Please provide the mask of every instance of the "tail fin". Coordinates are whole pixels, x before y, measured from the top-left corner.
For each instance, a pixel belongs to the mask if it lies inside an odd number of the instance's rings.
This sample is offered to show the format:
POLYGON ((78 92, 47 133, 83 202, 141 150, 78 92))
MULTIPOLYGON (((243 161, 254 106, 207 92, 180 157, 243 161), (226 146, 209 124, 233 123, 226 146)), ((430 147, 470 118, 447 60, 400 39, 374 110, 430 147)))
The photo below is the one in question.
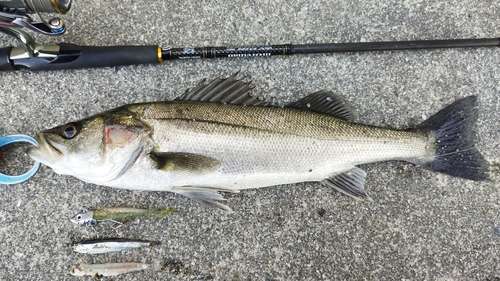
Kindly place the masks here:
POLYGON ((168 216, 169 214, 176 210, 176 208, 172 208, 174 207, 170 208, 164 210, 158 211, 158 216, 161 218, 168 216))
POLYGON ((419 163, 425 168, 454 176, 472 180, 486 180, 489 178, 488 173, 488 166, 484 158, 474 146, 475 133, 474 129, 478 114, 477 101, 476 96, 470 96, 456 101, 422 123, 418 127, 419 130, 426 130, 430 131, 430 135, 435 138, 435 142, 436 156, 432 161, 424 163, 419 163))

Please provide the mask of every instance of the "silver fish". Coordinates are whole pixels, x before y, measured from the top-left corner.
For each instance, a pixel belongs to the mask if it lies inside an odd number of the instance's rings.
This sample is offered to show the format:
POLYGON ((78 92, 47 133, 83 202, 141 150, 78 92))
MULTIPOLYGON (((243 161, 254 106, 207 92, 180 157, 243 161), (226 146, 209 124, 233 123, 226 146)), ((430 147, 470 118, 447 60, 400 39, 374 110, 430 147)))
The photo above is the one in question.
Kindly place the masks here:
POLYGON ((78 243, 72 246, 75 252, 90 254, 99 254, 112 252, 116 252, 125 250, 151 246, 155 244, 155 243, 147 241, 132 240, 122 239, 102 239, 98 240, 89 240, 78 243))
POLYGON ((145 270, 146 269, 151 268, 151 265, 143 263, 116 263, 94 264, 81 263, 73 266, 70 271, 70 274, 74 276, 82 276, 89 275, 93 277, 100 276, 115 276, 121 274, 137 271, 145 270))
POLYGON ((173 101, 127 105, 39 133, 36 138, 40 146, 30 148, 28 152, 33 159, 51 167, 56 173, 70 175, 87 182, 118 188, 175 192, 203 203, 230 211, 229 207, 218 201, 225 200, 217 191, 237 192, 244 189, 311 181, 318 181, 353 197, 361 199, 367 197, 364 187, 366 172, 355 165, 390 160, 405 160, 428 169, 471 180, 488 180, 488 168, 485 160, 474 146, 474 127, 478 112, 476 97, 472 96, 458 100, 413 129, 399 130, 370 126, 354 123, 352 110, 340 99, 325 91, 319 91, 283 107, 269 106, 263 101, 248 95, 252 87, 232 77, 202 84, 173 101))

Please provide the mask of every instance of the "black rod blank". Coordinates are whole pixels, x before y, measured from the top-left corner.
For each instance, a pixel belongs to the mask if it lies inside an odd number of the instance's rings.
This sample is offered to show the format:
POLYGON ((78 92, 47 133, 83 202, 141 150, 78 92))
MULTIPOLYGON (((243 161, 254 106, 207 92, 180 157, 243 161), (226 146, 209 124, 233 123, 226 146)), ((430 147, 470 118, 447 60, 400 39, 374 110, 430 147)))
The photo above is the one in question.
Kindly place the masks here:
POLYGON ((500 38, 482 38, 480 39, 431 40, 411 41, 379 42, 342 43, 320 44, 306 44, 294 45, 290 44, 280 45, 253 46, 231 47, 211 47, 189 48, 168 48, 162 49, 162 60, 183 59, 220 58, 273 56, 278 55, 310 54, 321 53, 346 52, 376 51, 425 49, 446 48, 488 47, 500 46, 500 38))
POLYGON ((348 52, 371 51, 401 50, 422 49, 447 48, 483 47, 492 46, 500 46, 500 38, 487 38, 483 39, 467 39, 445 40, 410 41, 390 42, 373 42, 351 43, 325 44, 296 45, 292 46, 292 54, 330 53, 333 52, 348 52))

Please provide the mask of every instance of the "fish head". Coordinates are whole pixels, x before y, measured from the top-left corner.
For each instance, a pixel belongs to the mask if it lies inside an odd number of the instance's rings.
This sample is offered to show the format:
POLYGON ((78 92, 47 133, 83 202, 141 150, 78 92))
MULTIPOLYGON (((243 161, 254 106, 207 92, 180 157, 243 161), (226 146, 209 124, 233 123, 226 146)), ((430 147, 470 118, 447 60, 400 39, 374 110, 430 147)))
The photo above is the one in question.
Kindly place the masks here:
POLYGON ((80 253, 87 253, 88 251, 88 247, 89 249, 88 245, 82 244, 76 244, 72 246, 73 251, 80 253))
POLYGON ((82 212, 77 214, 71 218, 70 217, 70 222, 82 226, 92 226, 96 224, 98 222, 94 219, 93 218, 93 211, 83 210, 82 212))
POLYGON ((74 276, 84 276, 86 275, 86 271, 85 270, 80 264, 77 264, 73 266, 70 271, 70 274, 74 276))
POLYGON ((56 173, 70 175, 85 181, 98 184, 104 184, 118 177, 134 164, 149 142, 149 136, 151 129, 147 124, 135 118, 133 114, 115 114, 108 112, 76 122, 72 122, 38 133, 36 137, 39 147, 29 147, 28 154, 31 158, 52 168, 56 173))

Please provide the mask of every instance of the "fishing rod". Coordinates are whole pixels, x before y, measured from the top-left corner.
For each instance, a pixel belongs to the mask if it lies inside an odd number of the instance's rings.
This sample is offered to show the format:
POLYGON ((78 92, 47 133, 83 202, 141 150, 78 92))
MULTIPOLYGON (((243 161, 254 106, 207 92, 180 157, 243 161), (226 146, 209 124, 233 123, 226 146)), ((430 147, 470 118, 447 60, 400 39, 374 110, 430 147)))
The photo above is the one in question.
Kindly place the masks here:
POLYGON ((396 50, 431 49, 440 48, 495 47, 500 46, 500 38, 465 39, 443 40, 407 41, 383 42, 341 43, 323 44, 305 44, 295 45, 291 44, 277 45, 226 47, 162 48, 158 46, 110 46, 106 47, 88 46, 80 46, 72 44, 62 43, 58 45, 46 46, 41 46, 37 44, 25 34, 26 41, 31 42, 27 45, 37 45, 37 55, 30 54, 27 46, 14 48, 10 47, 0 49, 0 71, 13 71, 23 69, 36 71, 90 68, 162 63, 163 61, 181 59, 235 58, 248 57, 265 57, 281 55, 309 54, 343 52, 377 51, 396 50))
MULTIPOLYGON (((265 57, 281 55, 309 54, 343 52, 379 51, 396 50, 432 49, 439 48, 495 47, 500 46, 500 38, 406 41, 315 44, 303 44, 295 45, 291 44, 275 45, 249 46, 219 47, 194 47, 177 48, 154 46, 82 46, 65 43, 57 45, 38 45, 30 35, 17 27, 5 26, 0 25, 0 31, 13 37, 22 43, 23 47, 12 47, 0 48, 0 71, 11 71, 26 69, 34 71, 108 67, 145 64, 157 64, 167 60, 186 59, 230 58, 253 57, 265 57)), ((40 10, 44 2, 44 11, 64 13, 68 11, 71 5, 71 0, 62 1, 50 0, 31 0, 31 6, 25 4, 27 12, 40 10)), ((59 35, 64 32, 64 28, 60 31, 53 27, 52 33, 46 35, 59 35)), ((13 0, 10 2, 23 3, 28 0, 13 0)), ((0 7, 5 4, 0 0, 0 7)))

